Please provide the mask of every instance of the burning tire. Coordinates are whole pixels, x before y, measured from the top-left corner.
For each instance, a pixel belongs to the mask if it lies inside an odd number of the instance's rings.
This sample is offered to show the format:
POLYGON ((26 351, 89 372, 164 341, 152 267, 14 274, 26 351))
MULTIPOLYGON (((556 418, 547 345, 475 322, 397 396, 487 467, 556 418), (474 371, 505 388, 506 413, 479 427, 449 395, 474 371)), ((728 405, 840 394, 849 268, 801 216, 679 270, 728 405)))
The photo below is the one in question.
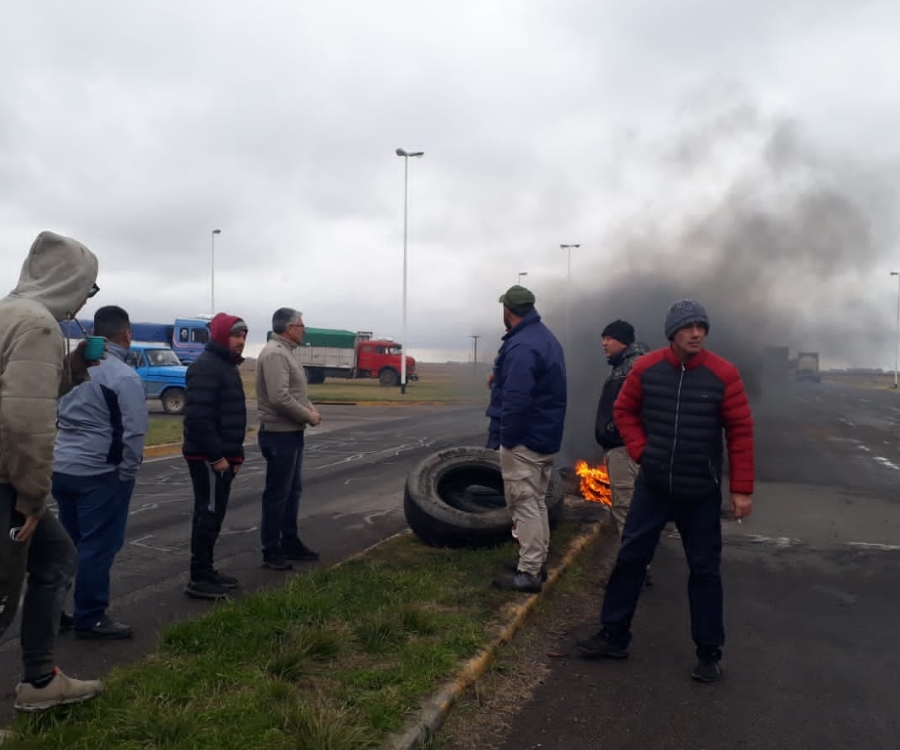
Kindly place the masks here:
MULTIPOLYGON (((407 522, 415 534, 427 544, 440 547, 462 547, 493 546, 508 541, 511 535, 512 525, 505 503, 498 451, 479 447, 461 447, 442 450, 426 458, 411 471, 407 479, 404 497, 404 511, 407 522)), ((551 527, 555 527, 563 518, 565 508, 563 484, 558 472, 554 471, 545 498, 551 527)))

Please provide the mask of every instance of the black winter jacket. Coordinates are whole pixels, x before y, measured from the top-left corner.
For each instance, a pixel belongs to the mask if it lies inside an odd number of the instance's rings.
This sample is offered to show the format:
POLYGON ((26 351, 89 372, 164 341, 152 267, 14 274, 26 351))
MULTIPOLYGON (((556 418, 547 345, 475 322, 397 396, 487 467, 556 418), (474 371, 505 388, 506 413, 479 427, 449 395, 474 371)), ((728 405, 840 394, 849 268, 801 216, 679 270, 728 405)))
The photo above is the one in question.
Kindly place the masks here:
POLYGON ((611 370, 604 384, 598 404, 595 426, 595 439, 605 452, 625 445, 615 424, 614 419, 613 407, 616 399, 636 359, 642 355, 649 352, 649 348, 646 344, 639 342, 634 342, 627 347, 615 361, 610 360, 611 370))
POLYGON ((242 463, 244 456, 243 444, 246 432, 246 400, 242 381, 236 364, 232 362, 228 349, 215 341, 210 341, 202 354, 188 367, 186 379, 186 401, 184 411, 184 431, 183 454, 187 459, 204 460, 213 463, 225 457, 231 464, 242 463))

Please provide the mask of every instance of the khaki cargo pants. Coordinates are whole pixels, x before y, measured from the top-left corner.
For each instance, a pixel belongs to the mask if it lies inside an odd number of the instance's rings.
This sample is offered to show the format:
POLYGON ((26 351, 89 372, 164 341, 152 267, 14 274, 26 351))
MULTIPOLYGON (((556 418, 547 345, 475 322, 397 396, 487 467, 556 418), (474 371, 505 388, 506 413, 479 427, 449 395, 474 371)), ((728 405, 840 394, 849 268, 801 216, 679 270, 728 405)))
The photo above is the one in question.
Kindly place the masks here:
POLYGON ((519 570, 536 577, 540 575, 541 566, 545 563, 549 549, 550 533, 548 515, 545 499, 556 454, 538 454, 521 444, 511 449, 500 447, 500 462, 506 501, 520 546, 519 570))
POLYGON ((607 465, 607 470, 609 474, 612 496, 612 503, 611 514, 618 527, 618 531, 620 538, 631 503, 634 491, 634 485, 640 468, 630 457, 626 448, 622 446, 610 450, 606 453, 607 465))

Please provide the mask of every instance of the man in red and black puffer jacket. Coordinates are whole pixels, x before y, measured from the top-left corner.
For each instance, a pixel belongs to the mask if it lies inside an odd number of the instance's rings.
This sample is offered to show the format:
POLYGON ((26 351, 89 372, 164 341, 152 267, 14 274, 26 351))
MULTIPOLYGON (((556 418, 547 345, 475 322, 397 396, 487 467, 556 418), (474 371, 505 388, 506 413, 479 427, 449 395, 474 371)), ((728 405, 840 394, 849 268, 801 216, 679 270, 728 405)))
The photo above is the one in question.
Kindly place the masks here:
POLYGON ((730 471, 730 504, 737 519, 751 514, 754 478, 753 421, 745 389, 736 366, 703 348, 711 324, 701 303, 688 299, 674 303, 667 314, 665 332, 672 345, 645 355, 636 361, 615 403, 613 417, 631 458, 641 465, 632 502, 625 524, 620 552, 606 589, 601 616, 602 631, 576 644, 584 656, 626 658, 631 637, 630 627, 646 572, 666 523, 673 520, 680 534, 690 569, 689 589, 692 629, 698 660, 691 677, 701 682, 714 682, 722 675, 719 663, 724 642, 723 599, 721 576, 721 483, 723 464, 723 429, 727 443, 730 471))

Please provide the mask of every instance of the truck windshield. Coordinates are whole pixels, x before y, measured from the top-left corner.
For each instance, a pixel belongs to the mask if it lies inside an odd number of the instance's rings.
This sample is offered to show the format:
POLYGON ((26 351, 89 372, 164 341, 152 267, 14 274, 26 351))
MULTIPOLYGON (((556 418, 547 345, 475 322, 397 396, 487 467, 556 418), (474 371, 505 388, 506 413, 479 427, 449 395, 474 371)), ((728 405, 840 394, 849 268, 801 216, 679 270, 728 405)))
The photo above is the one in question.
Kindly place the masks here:
POLYGON ((396 355, 398 356, 402 354, 402 346, 396 345, 397 346, 392 346, 388 348, 388 354, 392 355, 396 355))
POLYGON ((152 349, 145 352, 148 361, 151 366, 164 366, 181 365, 181 362, 175 353, 168 349, 152 349))

